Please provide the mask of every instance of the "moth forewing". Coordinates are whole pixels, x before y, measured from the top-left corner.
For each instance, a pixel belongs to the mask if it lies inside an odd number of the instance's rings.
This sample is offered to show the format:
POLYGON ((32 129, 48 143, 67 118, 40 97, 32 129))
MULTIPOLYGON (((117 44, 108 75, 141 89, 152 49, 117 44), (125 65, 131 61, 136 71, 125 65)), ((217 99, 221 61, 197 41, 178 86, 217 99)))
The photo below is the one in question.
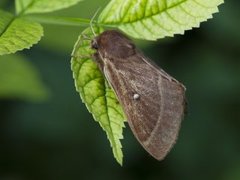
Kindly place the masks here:
POLYGON ((144 57, 144 55, 138 51, 130 40, 121 33, 117 31, 112 30, 110 31, 105 31, 96 38, 98 48, 97 49, 96 61, 103 72, 107 80, 114 90, 126 114, 129 125, 135 136, 140 143, 146 150, 150 154, 154 157, 159 160, 163 159, 169 151, 175 142, 177 138, 182 118, 184 113, 185 95, 185 90, 184 86, 165 72, 151 61, 144 57))

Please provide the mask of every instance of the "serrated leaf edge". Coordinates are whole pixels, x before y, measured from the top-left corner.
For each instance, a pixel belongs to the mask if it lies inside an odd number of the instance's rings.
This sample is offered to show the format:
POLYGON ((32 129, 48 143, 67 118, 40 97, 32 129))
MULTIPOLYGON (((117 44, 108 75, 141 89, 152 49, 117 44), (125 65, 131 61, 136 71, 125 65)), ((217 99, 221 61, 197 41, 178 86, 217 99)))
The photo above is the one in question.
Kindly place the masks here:
MULTIPOLYGON (((149 19, 153 20, 154 15, 155 16, 159 16, 161 13, 165 13, 169 10, 180 5, 181 4, 185 3, 189 0, 183 0, 181 2, 169 7, 162 10, 157 13, 149 15, 150 16, 144 16, 143 18, 128 22, 105 22, 103 17, 104 15, 106 19, 106 16, 105 11, 106 13, 108 6, 107 8, 103 10, 98 19, 99 24, 104 25, 110 25, 113 27, 119 28, 121 30, 131 36, 137 39, 156 40, 160 38, 169 37, 173 37, 178 34, 184 35, 185 32, 194 28, 196 28, 200 27, 200 24, 209 20, 213 18, 213 14, 218 13, 219 11, 218 5, 219 6, 225 2, 223 0, 218 2, 216 6, 210 7, 209 5, 208 7, 201 4, 198 1, 194 0, 195 3, 198 4, 207 9, 216 9, 208 16, 203 16, 204 18, 204 20, 198 22, 190 27, 185 27, 187 28, 182 29, 182 31, 175 33, 171 33, 171 34, 160 37, 154 37, 156 38, 148 37, 142 37, 142 36, 139 32, 139 36, 134 35, 138 33, 134 27, 136 33, 131 34, 132 33, 126 30, 125 31, 125 26, 130 25, 130 27, 133 23, 140 22, 141 22, 147 19, 149 19)), ((145 26, 144 23, 142 23, 143 27, 144 25, 146 29, 149 29, 149 27, 145 26)), ((198 18, 194 16, 192 16, 195 18, 198 18)))

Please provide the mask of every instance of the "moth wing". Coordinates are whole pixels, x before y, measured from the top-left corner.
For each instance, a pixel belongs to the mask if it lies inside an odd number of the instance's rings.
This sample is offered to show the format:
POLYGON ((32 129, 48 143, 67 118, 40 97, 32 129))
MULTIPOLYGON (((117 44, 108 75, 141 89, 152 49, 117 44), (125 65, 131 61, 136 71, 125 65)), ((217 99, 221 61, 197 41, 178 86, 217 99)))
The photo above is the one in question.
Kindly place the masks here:
POLYGON ((137 139, 147 152, 157 159, 160 160, 164 158, 176 141, 184 113, 185 97, 185 90, 184 86, 151 62, 142 55, 138 54, 125 59, 116 59, 117 63, 108 63, 104 68, 104 73, 114 90, 119 100, 124 109, 129 125, 137 139))

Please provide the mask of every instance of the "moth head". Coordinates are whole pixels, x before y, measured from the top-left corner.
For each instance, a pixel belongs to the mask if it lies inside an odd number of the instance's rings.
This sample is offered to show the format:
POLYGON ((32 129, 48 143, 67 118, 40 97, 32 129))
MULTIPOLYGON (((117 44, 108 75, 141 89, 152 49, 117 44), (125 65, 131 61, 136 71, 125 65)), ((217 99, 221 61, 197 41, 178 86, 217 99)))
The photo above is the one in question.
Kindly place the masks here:
POLYGON ((103 57, 116 58, 126 58, 135 54, 135 47, 131 40, 122 33, 118 31, 114 30, 107 30, 109 31, 105 31, 95 38, 93 40, 91 44, 92 48, 97 50, 103 57))

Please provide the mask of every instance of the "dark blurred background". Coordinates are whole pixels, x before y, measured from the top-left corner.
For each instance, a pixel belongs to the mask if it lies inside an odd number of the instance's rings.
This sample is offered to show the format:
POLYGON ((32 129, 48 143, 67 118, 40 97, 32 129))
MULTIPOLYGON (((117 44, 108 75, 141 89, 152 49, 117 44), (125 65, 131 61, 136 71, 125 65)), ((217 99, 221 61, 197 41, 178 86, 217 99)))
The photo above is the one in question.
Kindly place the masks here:
MULTIPOLYGON (((186 32, 184 36, 178 35, 173 38, 160 39, 156 42, 136 41, 139 47, 146 55, 155 60, 167 72, 187 86, 188 113, 183 122, 178 141, 165 160, 158 162, 147 154, 135 139, 128 126, 124 130, 123 150, 124 154, 124 160, 123 167, 119 166, 113 157, 110 146, 105 134, 86 109, 75 90, 70 65, 70 55, 74 44, 82 29, 78 27, 44 25, 45 34, 41 42, 30 49, 17 53, 17 56, 24 57, 37 69, 39 76, 49 93, 48 98, 43 101, 7 96, 0 97, 0 180, 51 180, 100 179, 108 180, 112 179, 121 180, 144 179, 153 180, 157 179, 180 180, 240 180, 240 174, 240 33, 239 12, 240 2, 236 0, 228 0, 225 4, 220 6, 220 13, 214 14, 214 18, 201 24, 201 28, 186 32)), ((91 18, 94 13, 99 6, 104 7, 108 0, 88 0, 68 9, 49 14, 56 15, 87 18, 91 18)), ((0 7, 7 9, 13 9, 13 1, 1 0, 0 7)))

